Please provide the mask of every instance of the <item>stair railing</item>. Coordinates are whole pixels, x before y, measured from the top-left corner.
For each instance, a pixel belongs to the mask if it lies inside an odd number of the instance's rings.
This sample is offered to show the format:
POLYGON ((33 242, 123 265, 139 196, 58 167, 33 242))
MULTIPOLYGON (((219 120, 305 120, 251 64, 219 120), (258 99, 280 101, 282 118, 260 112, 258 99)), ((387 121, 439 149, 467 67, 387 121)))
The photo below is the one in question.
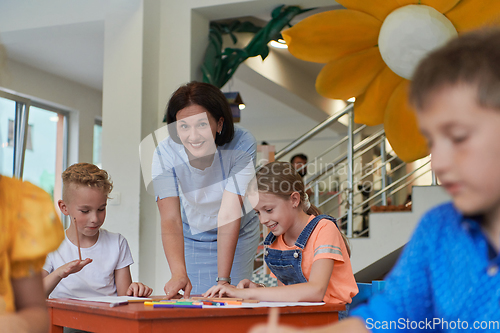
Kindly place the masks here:
POLYGON ((299 171, 317 162, 327 154, 347 143, 346 151, 335 158, 307 179, 306 189, 311 189, 314 194, 313 203, 327 213, 323 208, 341 195, 346 195, 335 209, 341 205, 345 205, 346 213, 342 214, 341 218, 346 218, 347 224, 346 231, 347 237, 352 237, 353 218, 361 214, 353 212, 371 202, 370 206, 362 209, 363 213, 372 205, 381 203, 387 205, 388 194, 392 195, 405 187, 396 185, 401 184, 406 180, 410 179, 408 185, 418 178, 411 178, 417 170, 422 170, 428 163, 407 174, 400 180, 388 185, 388 178, 407 164, 399 160, 396 155, 386 151, 386 141, 384 129, 379 131, 362 140, 354 145, 354 138, 366 128, 365 124, 354 130, 353 113, 353 104, 349 104, 346 108, 334 114, 307 132, 275 154, 276 160, 284 156, 327 128, 345 115, 349 117, 347 135, 329 147, 320 154, 299 169, 299 171), (329 177, 330 172, 347 161, 347 174, 346 187, 321 202, 320 195, 320 186, 322 181, 329 177), (379 170, 381 174, 379 181, 382 190, 375 193, 368 199, 361 200, 361 204, 353 204, 354 198, 363 193, 356 188, 368 177, 375 175, 379 170), (362 168, 377 166, 370 171, 362 175, 362 170, 354 171, 354 162, 377 147, 380 147, 380 155, 367 164, 362 168), (388 165, 393 166, 390 172, 386 171, 388 165), (374 200, 379 196, 381 200, 374 200))
MULTIPOLYGON (((348 115, 347 135, 336 142, 300 168, 299 171, 319 161, 329 153, 345 144, 346 151, 338 155, 313 175, 307 179, 306 189, 310 189, 314 192, 313 203, 325 213, 338 209, 345 208, 346 212, 342 214, 337 214, 341 227, 345 228, 347 237, 358 237, 366 235, 369 231, 369 226, 356 235, 353 235, 353 219, 367 213, 373 205, 387 205, 389 195, 393 195, 429 172, 430 159, 419 167, 388 184, 390 178, 407 165, 404 161, 399 160, 392 150, 388 152, 386 148, 386 138, 384 130, 380 130, 355 144, 355 138, 362 133, 367 126, 363 124, 354 130, 354 123, 353 104, 351 103, 342 110, 334 114, 286 146, 275 154, 275 161, 280 159, 338 121, 343 116, 348 115), (347 177, 345 189, 338 188, 335 194, 331 195, 323 201, 320 200, 320 184, 334 172, 336 168, 347 161, 347 177), (374 186, 380 182, 380 189, 367 198, 357 199, 360 203, 354 204, 355 198, 363 193, 359 188, 365 179, 374 175, 380 170, 380 178, 371 184, 374 186), (374 151, 380 147, 380 155, 374 158, 357 172, 354 167, 355 161, 361 159, 363 155, 374 151), (328 210, 327 205, 340 196, 342 196, 338 205, 328 210), (372 168, 368 173, 361 172, 368 167, 372 168), (386 170, 390 165, 390 171, 386 170), (422 171, 417 175, 417 171, 422 171)), ((438 184, 436 178, 432 173, 432 185, 438 184)))
POLYGON ((347 114, 353 110, 353 105, 351 102, 347 107, 340 111, 332 115, 309 131, 304 134, 282 149, 278 152, 277 152, 275 156, 275 160, 277 160, 289 153, 291 151, 298 147, 305 142, 321 132, 337 121, 343 116, 347 114))
MULTIPOLYGON (((411 183, 416 179, 431 171, 430 170, 426 170, 422 173, 416 177, 405 182, 407 179, 418 171, 422 169, 430 163, 430 159, 419 167, 408 173, 396 181, 389 185, 383 188, 379 191, 374 194, 367 199, 361 202, 361 203, 354 207, 354 210, 361 208, 361 207, 385 192, 387 192, 394 188, 393 193, 398 191, 411 183)), ((339 220, 341 220, 346 217, 347 214, 345 214, 341 216, 340 215, 339 220)), ((369 206, 359 214, 361 214, 365 212, 371 208, 369 206)), ((347 222, 345 222, 340 224, 340 226, 344 226, 347 222)))

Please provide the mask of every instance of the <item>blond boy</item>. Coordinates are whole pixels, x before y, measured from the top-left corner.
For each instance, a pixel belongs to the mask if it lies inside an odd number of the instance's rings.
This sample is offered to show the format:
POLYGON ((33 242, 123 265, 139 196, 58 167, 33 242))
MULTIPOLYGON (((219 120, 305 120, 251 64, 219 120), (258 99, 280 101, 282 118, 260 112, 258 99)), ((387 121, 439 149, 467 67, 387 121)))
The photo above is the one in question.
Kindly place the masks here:
POLYGON ((70 166, 62 173, 63 185, 63 199, 58 201, 59 208, 63 214, 70 217, 71 223, 65 234, 65 239, 58 249, 48 255, 42 273, 44 280, 44 288, 48 298, 67 298, 101 296, 149 296, 153 290, 141 283, 132 281, 129 267, 133 261, 127 241, 123 236, 117 233, 113 233, 101 228, 105 220, 107 200, 112 189, 112 185, 107 172, 92 164, 81 163, 70 166), (79 260, 78 243, 81 248, 81 253, 83 260, 79 260))

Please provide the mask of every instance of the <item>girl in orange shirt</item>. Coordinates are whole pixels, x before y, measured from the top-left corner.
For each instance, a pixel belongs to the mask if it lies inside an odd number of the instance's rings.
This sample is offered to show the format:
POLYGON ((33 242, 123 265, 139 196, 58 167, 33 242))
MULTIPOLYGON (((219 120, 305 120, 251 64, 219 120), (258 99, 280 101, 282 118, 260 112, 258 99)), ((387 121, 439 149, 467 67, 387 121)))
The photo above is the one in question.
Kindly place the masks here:
POLYGON ((266 301, 322 301, 327 303, 348 304, 357 293, 358 289, 352 271, 350 260, 350 251, 346 238, 339 229, 334 218, 327 215, 321 215, 318 209, 310 204, 301 178, 289 163, 273 162, 261 168, 256 174, 257 190, 250 194, 250 198, 262 224, 266 226, 270 231, 264 242, 265 250, 264 258, 273 275, 278 279, 279 286, 263 289, 264 286, 245 279, 236 286, 220 285, 214 286, 205 293, 204 297, 225 296, 266 301))

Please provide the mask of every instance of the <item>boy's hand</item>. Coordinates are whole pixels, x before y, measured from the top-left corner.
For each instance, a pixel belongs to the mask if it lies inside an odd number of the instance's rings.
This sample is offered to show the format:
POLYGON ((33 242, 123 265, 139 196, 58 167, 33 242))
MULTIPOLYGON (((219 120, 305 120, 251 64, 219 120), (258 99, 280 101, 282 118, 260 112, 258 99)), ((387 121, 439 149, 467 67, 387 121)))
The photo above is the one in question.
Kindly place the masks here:
POLYGON ((245 280, 241 280, 236 287, 237 288, 256 288, 261 287, 260 285, 255 283, 252 281, 248 279, 243 279, 245 280))
POLYGON ((86 260, 74 260, 58 268, 58 276, 62 279, 67 277, 68 275, 76 273, 80 271, 84 267, 88 264, 92 262, 92 259, 88 258, 84 259, 86 260))
POLYGON ((127 291, 127 296, 143 297, 147 297, 151 295, 153 291, 153 289, 139 282, 135 282, 131 283, 127 291))

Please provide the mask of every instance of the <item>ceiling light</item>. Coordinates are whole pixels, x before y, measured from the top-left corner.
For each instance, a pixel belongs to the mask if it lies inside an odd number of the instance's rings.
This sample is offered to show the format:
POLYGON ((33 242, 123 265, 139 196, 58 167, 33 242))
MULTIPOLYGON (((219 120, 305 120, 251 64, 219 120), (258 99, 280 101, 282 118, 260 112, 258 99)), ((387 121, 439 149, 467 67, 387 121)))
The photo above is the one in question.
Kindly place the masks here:
POLYGON ((246 107, 241 97, 239 92, 226 92, 224 94, 230 106, 232 113, 234 122, 239 122, 240 120, 240 110, 242 110, 246 107))
POLYGON ((347 102, 354 103, 355 101, 355 97, 352 97, 348 99, 347 102))
POLYGON ((285 40, 281 39, 277 40, 279 41, 271 40, 269 45, 276 48, 285 49, 289 47, 287 46, 285 40))

